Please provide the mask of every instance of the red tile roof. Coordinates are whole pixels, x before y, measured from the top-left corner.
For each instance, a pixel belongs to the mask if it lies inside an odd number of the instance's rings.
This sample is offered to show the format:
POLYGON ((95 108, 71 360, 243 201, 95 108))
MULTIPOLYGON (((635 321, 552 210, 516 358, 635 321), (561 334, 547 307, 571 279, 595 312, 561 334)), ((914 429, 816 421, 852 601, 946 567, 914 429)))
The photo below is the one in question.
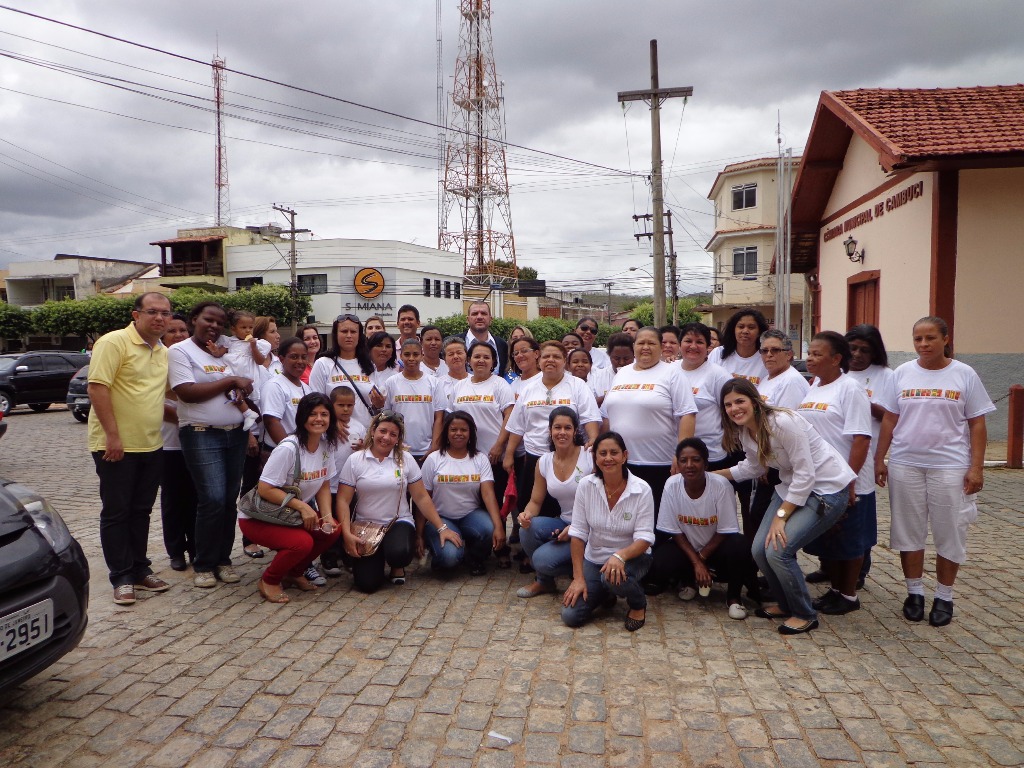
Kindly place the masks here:
POLYGON ((839 114, 859 133, 858 127, 874 134, 881 143, 882 154, 892 158, 894 168, 924 160, 1024 152, 1024 84, 1004 86, 984 86, 960 88, 920 89, 865 89, 825 92, 822 101, 830 97, 839 114))

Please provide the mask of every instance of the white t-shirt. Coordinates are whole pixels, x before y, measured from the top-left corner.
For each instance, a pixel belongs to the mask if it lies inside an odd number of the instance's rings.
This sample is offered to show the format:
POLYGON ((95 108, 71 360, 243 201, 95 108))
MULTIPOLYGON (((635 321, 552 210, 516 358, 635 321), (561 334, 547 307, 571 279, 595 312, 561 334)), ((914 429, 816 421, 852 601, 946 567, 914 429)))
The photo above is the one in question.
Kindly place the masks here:
MULTIPOLYGON (((313 392, 311 386, 301 383, 296 387, 286 376, 282 375, 269 380, 263 390, 261 405, 263 415, 278 418, 286 435, 294 434, 296 427, 296 415, 298 404, 302 397, 313 392)), ((276 443, 265 429, 265 443, 272 448, 276 443)))
POLYGON ((700 498, 693 499, 686 493, 683 476, 674 475, 666 482, 657 519, 657 529, 673 535, 682 533, 697 553, 701 551, 717 533, 727 534, 739 532, 734 489, 724 477, 706 472, 706 487, 700 498))
POLYGON ((638 370, 635 364, 620 368, 605 399, 603 407, 608 416, 610 428, 622 435, 629 453, 629 463, 644 466, 662 466, 671 464, 678 439, 679 421, 683 415, 698 413, 691 389, 679 365, 660 361, 650 368, 638 370))
POLYGON ((425 459, 422 469, 424 486, 430 494, 439 515, 452 520, 460 520, 473 511, 484 509, 480 490, 482 482, 493 482, 493 473, 486 454, 478 451, 475 456, 458 459, 440 451, 434 451, 425 459))
MULTIPOLYGON (((822 438, 848 460, 855 435, 871 435, 870 403, 860 383, 843 374, 836 381, 823 386, 816 380, 797 409, 798 413, 813 426, 822 438)), ((854 488, 858 494, 873 493, 875 489, 874 474, 874 445, 872 442, 854 488)))
MULTIPOLYGON (((865 390, 870 403, 881 405, 881 396, 890 384, 893 372, 890 368, 879 365, 872 365, 862 371, 849 371, 846 375, 860 383, 865 390)), ((872 417, 872 435, 873 445, 877 443, 880 432, 881 420, 872 417)))
POLYGON ((721 418, 720 396, 722 387, 733 377, 720 366, 708 360, 692 372, 680 369, 691 390, 697 410, 695 436, 706 443, 709 453, 709 460, 713 462, 725 459, 727 454, 722 444, 724 436, 721 418))
POLYGON ((550 389, 544 384, 542 374, 531 378, 523 387, 506 426, 507 432, 523 436, 526 451, 531 455, 539 456, 549 451, 549 431, 548 420, 550 412, 556 407, 567 406, 576 410, 581 424, 600 422, 601 417, 593 394, 585 382, 565 372, 561 381, 550 389))
POLYGON ((717 347, 709 353, 709 361, 719 365, 734 377, 741 377, 746 378, 756 385, 768 377, 768 372, 763 363, 760 354, 756 351, 750 358, 742 358, 736 350, 727 358, 722 359, 723 347, 717 347))
POLYGON ((584 448, 580 447, 575 467, 567 481, 559 480, 554 471, 554 452, 549 452, 540 457, 537 466, 547 485, 547 493, 557 501, 561 512, 560 517, 562 521, 568 524, 572 522, 572 514, 577 489, 581 480, 593 472, 592 454, 584 448))
POLYGON ((765 402, 773 406, 795 410, 803 400, 810 386, 799 371, 791 366, 773 378, 764 378, 756 385, 759 393, 765 402))
MULTIPOLYGON (((179 426, 175 423, 171 423, 165 420, 161 422, 161 433, 163 444, 163 450, 168 450, 181 451, 179 432, 179 426)), ((169 407, 177 410, 178 401, 173 399, 165 398, 164 403, 165 407, 169 407)))
MULTIPOLYGON (((778 470, 781 482, 776 490, 781 498, 800 507, 804 506, 812 492, 824 495, 836 493, 846 488, 856 477, 846 462, 846 458, 824 441, 815 429, 798 414, 786 410, 769 414, 771 453, 767 465, 778 470)), ((740 435, 746 458, 730 470, 734 481, 740 482, 761 477, 767 468, 758 463, 758 444, 747 429, 742 429, 740 435)))
POLYGON ((440 378, 447 399, 449 404, 449 410, 458 410, 455 408, 451 407, 455 396, 455 391, 459 384, 470 379, 469 375, 462 379, 454 379, 450 373, 440 378))
POLYGON ((441 378, 447 375, 449 370, 446 362, 441 358, 437 367, 433 368, 427 363, 425 359, 421 359, 420 367, 422 372, 437 378, 441 378))
POLYGON ((399 369, 397 367, 391 368, 386 368, 381 371, 374 370, 370 375, 371 382, 377 388, 379 392, 383 393, 384 384, 386 381, 399 373, 399 369))
POLYGON ((448 405, 443 386, 439 379, 421 372, 420 379, 409 380, 404 374, 390 378, 385 384, 383 393, 385 397, 385 409, 392 410, 402 415, 405 422, 405 441, 414 455, 422 456, 428 453, 431 445, 435 413, 444 411, 448 405))
POLYGON ((384 525, 394 519, 397 508, 399 521, 414 524, 407 496, 408 486, 422 479, 421 471, 413 456, 408 452, 403 452, 403 466, 399 468, 392 454, 381 460, 375 458, 369 448, 353 453, 343 467, 339 483, 354 488, 358 497, 354 517, 355 521, 369 521, 384 525))
MULTIPOLYGON (((542 374, 537 373, 532 376, 525 379, 521 376, 514 379, 510 384, 511 391, 515 402, 517 402, 523 387, 529 382, 534 380, 542 374)), ((518 458, 524 456, 526 452, 525 443, 521 442, 516 449, 515 454, 518 458)))
POLYGON ((615 374, 610 366, 606 368, 593 367, 586 381, 596 399, 604 398, 611 386, 615 374))
POLYGON ((594 346, 589 351, 594 369, 612 369, 611 361, 606 351, 600 347, 594 346))
MULTIPOLYGON (((198 346, 192 339, 186 339, 168 349, 168 375, 169 385, 173 389, 182 384, 191 383, 201 384, 219 381, 235 375, 226 357, 217 358, 198 346)), ((232 402, 228 401, 226 393, 219 393, 202 403, 189 403, 179 399, 178 412, 179 426, 200 425, 225 426, 239 424, 243 421, 242 413, 232 402)))
POLYGON ((349 436, 348 441, 343 441, 339 438, 334 450, 336 469, 336 474, 331 480, 331 492, 336 494, 342 470, 349 457, 353 454, 356 445, 365 438, 368 426, 351 419, 348 426, 349 436))
POLYGON ((956 360, 939 370, 927 370, 914 360, 898 366, 879 404, 899 417, 890 448, 890 462, 926 468, 969 468, 971 459, 968 420, 994 411, 995 407, 976 372, 970 367, 956 360))
POLYGON ((473 417, 477 430, 477 449, 487 455, 497 440, 504 418, 505 409, 515 404, 510 385, 498 376, 492 375, 487 379, 478 383, 473 382, 471 377, 456 382, 449 407, 450 411, 465 411, 473 417))
MULTIPOLYGON (((292 437, 285 440, 273 450, 259 478, 260 482, 276 487, 296 484, 293 475, 296 451, 300 450, 300 462, 301 472, 297 483, 300 491, 299 498, 306 503, 313 499, 325 482, 329 484, 337 471, 333 448, 323 440, 317 450, 310 452, 304 448, 300 449, 296 438, 292 437)), ((246 515, 239 512, 238 519, 249 519, 246 515)))
MULTIPOLYGON (((234 336, 221 336, 218 340, 218 345, 227 347, 228 351, 225 356, 238 376, 244 376, 254 381, 254 386, 258 392, 263 379, 263 366, 257 365, 253 357, 249 343, 234 336)), ((256 342, 258 349, 263 356, 269 355, 271 348, 270 342, 259 338, 256 342)))
POLYGON ((344 385, 352 389, 352 382, 349 381, 344 372, 348 373, 362 397, 356 396, 353 418, 368 424, 371 419, 368 409, 362 402, 370 403, 370 391, 374 385, 370 375, 364 374, 357 360, 333 359, 329 357, 321 357, 315 361, 309 379, 309 384, 312 390, 329 396, 334 388, 344 385))

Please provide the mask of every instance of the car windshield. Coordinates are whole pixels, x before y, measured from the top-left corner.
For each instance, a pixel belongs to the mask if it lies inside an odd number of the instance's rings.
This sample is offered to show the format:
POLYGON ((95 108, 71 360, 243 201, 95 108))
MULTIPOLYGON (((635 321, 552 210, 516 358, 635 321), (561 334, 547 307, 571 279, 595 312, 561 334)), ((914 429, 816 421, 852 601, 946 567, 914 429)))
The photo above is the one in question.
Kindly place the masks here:
POLYGON ((14 370, 18 357, 16 356, 0 356, 0 374, 10 373, 14 370))

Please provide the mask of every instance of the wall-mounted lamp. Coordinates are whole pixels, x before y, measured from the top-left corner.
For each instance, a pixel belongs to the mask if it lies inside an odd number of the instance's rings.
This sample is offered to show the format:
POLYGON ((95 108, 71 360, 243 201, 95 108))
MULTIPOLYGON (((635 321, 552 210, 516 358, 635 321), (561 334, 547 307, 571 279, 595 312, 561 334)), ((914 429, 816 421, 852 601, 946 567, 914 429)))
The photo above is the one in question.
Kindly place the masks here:
POLYGON ((847 255, 851 262, 857 263, 858 262, 863 263, 865 258, 865 252, 863 248, 859 251, 856 250, 857 242, 851 235, 843 243, 847 255))

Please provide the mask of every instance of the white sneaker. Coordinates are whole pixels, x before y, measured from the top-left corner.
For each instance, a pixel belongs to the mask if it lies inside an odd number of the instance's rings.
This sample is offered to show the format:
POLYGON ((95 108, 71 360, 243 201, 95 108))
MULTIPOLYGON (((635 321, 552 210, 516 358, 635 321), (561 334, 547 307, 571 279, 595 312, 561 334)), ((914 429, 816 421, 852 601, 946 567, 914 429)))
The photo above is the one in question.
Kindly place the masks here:
POLYGON ((678 596, 681 601, 693 601, 697 595, 697 590, 692 586, 686 586, 679 590, 678 596))
POLYGON ((251 409, 244 412, 243 417, 243 431, 250 432, 257 422, 259 415, 251 409))
POLYGON ((728 614, 731 619, 738 620, 742 620, 746 618, 748 614, 745 608, 741 604, 735 603, 728 606, 728 614))
POLYGON ((322 575, 319 572, 315 566, 310 565, 304 573, 305 578, 311 583, 316 586, 325 586, 328 580, 322 575))

